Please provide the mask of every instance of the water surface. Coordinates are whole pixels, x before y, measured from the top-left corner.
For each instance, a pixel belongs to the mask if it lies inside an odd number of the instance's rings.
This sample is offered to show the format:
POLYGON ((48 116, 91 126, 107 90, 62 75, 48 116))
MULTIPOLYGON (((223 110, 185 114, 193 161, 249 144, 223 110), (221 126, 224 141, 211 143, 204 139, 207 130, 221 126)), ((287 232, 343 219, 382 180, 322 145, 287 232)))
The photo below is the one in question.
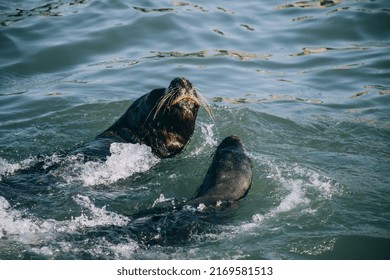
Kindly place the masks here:
POLYGON ((84 0, 48 2, 43 0, 0 2, 0 259, 295 259, 338 258, 389 259, 390 231, 390 140, 390 41, 390 5, 386 0, 282 1, 102 1, 84 0), (144 246, 127 237, 115 242, 98 230, 105 227, 124 227, 130 223, 129 215, 170 199, 187 199, 193 196, 206 173, 214 149, 223 138, 231 133, 241 137, 254 166, 252 189, 227 221, 208 234, 192 235, 185 244, 166 246, 144 246), (60 158, 60 151, 71 150, 92 139, 115 121, 135 99, 153 89, 167 86, 175 76, 186 76, 207 99, 214 111, 214 121, 201 109, 192 141, 182 154, 172 159, 157 160, 147 148, 130 145, 113 145, 113 155, 105 162, 83 162, 71 157, 60 158), (22 172, 41 158, 49 165, 62 159, 65 163, 56 172, 44 175, 36 173, 26 175, 22 172), (93 238, 85 232, 95 232, 93 238))

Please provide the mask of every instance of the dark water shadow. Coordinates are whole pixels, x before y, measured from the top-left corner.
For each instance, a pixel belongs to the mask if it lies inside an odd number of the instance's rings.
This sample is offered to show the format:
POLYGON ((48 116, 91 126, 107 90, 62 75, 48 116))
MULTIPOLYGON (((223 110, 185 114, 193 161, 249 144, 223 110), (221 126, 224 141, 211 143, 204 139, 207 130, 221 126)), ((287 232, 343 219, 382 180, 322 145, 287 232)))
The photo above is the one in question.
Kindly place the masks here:
POLYGON ((373 237, 361 236, 342 236, 337 239, 335 244, 333 250, 327 251, 314 257, 314 259, 323 260, 390 260, 390 239, 386 238, 373 237))

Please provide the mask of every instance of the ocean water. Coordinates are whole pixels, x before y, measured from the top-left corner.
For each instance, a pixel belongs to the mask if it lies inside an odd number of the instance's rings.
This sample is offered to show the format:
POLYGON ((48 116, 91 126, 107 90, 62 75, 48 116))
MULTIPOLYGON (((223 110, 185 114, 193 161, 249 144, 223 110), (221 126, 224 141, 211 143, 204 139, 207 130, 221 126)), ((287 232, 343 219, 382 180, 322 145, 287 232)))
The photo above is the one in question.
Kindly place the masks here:
POLYGON ((175 1, 69 0, 59 1, 31 0, 0 1, 0 259, 390 259, 390 4, 387 0, 229 1, 175 1), (221 224, 210 225, 210 231, 190 235, 183 243, 145 246, 124 233, 133 213, 163 203, 192 198, 205 175, 215 148, 224 137, 232 134, 240 136, 253 163, 254 178, 249 193, 221 224), (213 119, 201 108, 194 135, 184 152, 174 158, 160 160, 153 156, 148 147, 129 144, 112 144, 112 155, 104 162, 84 162, 74 156, 62 156, 61 151, 74 149, 92 139, 115 121, 135 99, 155 88, 164 87, 176 76, 187 77, 207 100, 213 111, 213 119), (60 168, 47 172, 23 172, 42 159, 47 166, 60 162, 60 168))

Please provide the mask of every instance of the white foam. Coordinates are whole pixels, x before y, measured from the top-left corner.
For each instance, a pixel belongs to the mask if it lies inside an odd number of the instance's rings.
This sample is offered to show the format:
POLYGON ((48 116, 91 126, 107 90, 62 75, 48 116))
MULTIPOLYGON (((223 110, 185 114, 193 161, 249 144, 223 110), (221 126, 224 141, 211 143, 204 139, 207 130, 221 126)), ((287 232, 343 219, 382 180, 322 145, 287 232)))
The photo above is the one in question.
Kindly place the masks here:
POLYGON ((20 211, 12 209, 8 201, 4 197, 0 197, 0 239, 9 236, 17 236, 19 240, 28 243, 34 243, 38 239, 39 239, 36 235, 40 233, 45 233, 49 232, 51 228, 46 226, 48 225, 46 223, 44 226, 42 222, 31 217, 20 211))
POLYGON ((122 244, 109 244, 108 249, 113 252, 115 257, 113 258, 116 259, 132 259, 134 254, 139 247, 138 243, 137 243, 134 241, 129 241, 128 243, 122 244))
POLYGON ((199 147, 198 147, 189 154, 190 157, 196 156, 200 154, 208 147, 213 147, 218 144, 216 138, 215 140, 214 132, 213 130, 215 125, 214 124, 210 124, 199 122, 198 123, 199 127, 200 125, 202 137, 202 142, 199 147))
POLYGON ((288 191, 287 195, 281 199, 279 205, 271 209, 266 214, 257 214, 253 215, 252 220, 255 222, 260 222, 272 218, 281 213, 285 213, 299 209, 301 213, 315 213, 316 209, 311 207, 312 203, 312 200, 330 200, 334 194, 339 191, 339 186, 337 183, 333 183, 331 179, 305 167, 299 166, 298 164, 290 166, 285 164, 276 164, 272 162, 268 162, 270 169, 270 173, 267 177, 274 179, 278 185, 288 191))
MULTIPOLYGON (((57 240, 62 234, 70 234, 77 233, 86 228, 93 228, 99 226, 124 226, 130 222, 129 218, 107 210, 105 206, 99 207, 86 195, 77 195, 72 198, 81 208, 81 214, 60 221, 52 219, 44 219, 22 210, 12 207, 6 198, 0 196, 0 239, 5 239, 28 245, 31 251, 51 258, 61 252, 83 253, 87 250, 71 243, 57 240)), ((152 153, 149 147, 137 144, 122 144, 116 143, 111 145, 111 154, 105 162, 84 162, 82 155, 71 155, 63 157, 55 154, 43 158, 43 168, 51 166, 56 163, 60 163, 59 167, 50 171, 52 175, 63 177, 68 183, 79 182, 89 186, 99 184, 107 185, 137 173, 147 171, 159 161, 152 153)), ((110 255, 117 258, 124 257, 130 257, 138 245, 131 238, 124 244, 113 244, 103 239, 93 240, 90 253, 94 255, 110 255)), ((15 164, 0 158, 0 178, 14 174, 18 170, 26 168, 37 162, 37 158, 30 158, 15 164)))
POLYGON ((121 143, 112 143, 110 149, 111 155, 107 157, 106 161, 95 161, 81 162, 77 161, 72 164, 61 171, 63 177, 68 183, 80 181, 85 185, 89 186, 98 185, 109 185, 121 179, 124 179, 136 173, 144 172, 148 170, 157 163, 160 162, 158 158, 152 154, 151 148, 145 145, 121 143))
POLYGON ((269 219, 276 216, 277 214, 290 211, 298 207, 303 207, 309 205, 310 199, 306 198, 304 190, 302 188, 302 182, 296 181, 297 182, 292 182, 292 185, 290 187, 291 192, 286 196, 282 200, 279 205, 272 209, 267 213, 263 215, 259 214, 255 214, 252 218, 253 221, 260 222, 266 219, 269 219))
POLYGON ((2 180, 2 176, 3 177, 9 176, 13 174, 17 171, 21 169, 24 169, 30 166, 35 162, 36 162, 36 158, 29 158, 24 160, 19 163, 9 163, 6 159, 0 158, 0 181, 2 180))
POLYGON ((72 217, 68 220, 58 221, 51 219, 41 219, 18 210, 12 209, 9 203, 5 198, 0 196, 0 238, 10 238, 26 244, 32 244, 41 243, 45 240, 54 239, 56 234, 61 233, 73 233, 85 228, 108 225, 123 226, 130 222, 130 218, 106 210, 105 206, 100 208, 95 206, 93 202, 86 196, 80 195, 73 196, 73 198, 76 203, 82 207, 83 211, 80 216, 72 217))
MULTIPOLYGON (((145 145, 122 143, 113 143, 110 147, 111 155, 107 157, 105 161, 92 161, 84 162, 84 157, 82 154, 74 155, 69 155, 64 157, 57 154, 48 155, 42 158, 43 164, 42 168, 46 169, 54 164, 61 163, 61 166, 49 172, 53 175, 63 177, 69 183, 76 182, 80 182, 87 186, 100 185, 109 185, 121 179, 124 179, 134 174, 146 171, 160 161, 157 157, 153 155, 151 148, 145 145)), ((12 175, 18 170, 25 169, 31 166, 38 161, 36 157, 32 157, 17 163, 9 163, 7 160, 0 158, 0 182, 3 177, 12 175)))
POLYGON ((166 202, 171 202, 173 205, 175 202, 175 198, 167 198, 162 194, 160 194, 159 198, 157 198, 154 202, 152 206, 152 208, 156 206, 158 204, 166 202))
POLYGON ((69 225, 75 230, 86 227, 93 227, 107 225, 125 226, 130 220, 129 218, 106 210, 106 205, 101 208, 95 206, 87 196, 77 195, 72 198, 77 204, 89 210, 90 214, 89 216, 83 213, 78 217, 72 219, 69 225))
POLYGON ((206 205, 202 203, 200 203, 196 209, 197 211, 202 212, 206 209, 206 205))
POLYGON ((137 251, 139 247, 138 243, 134 240, 128 239, 123 243, 117 244, 112 243, 103 238, 97 238, 99 239, 87 240, 86 244, 81 248, 81 247, 76 246, 70 242, 65 242, 61 241, 54 244, 50 244, 46 246, 36 247, 32 247, 31 250, 33 252, 40 255, 44 255, 48 257, 55 257, 58 253, 75 254, 81 254, 85 255, 87 253, 93 256, 103 256, 107 258, 111 257, 113 259, 131 259, 137 251))

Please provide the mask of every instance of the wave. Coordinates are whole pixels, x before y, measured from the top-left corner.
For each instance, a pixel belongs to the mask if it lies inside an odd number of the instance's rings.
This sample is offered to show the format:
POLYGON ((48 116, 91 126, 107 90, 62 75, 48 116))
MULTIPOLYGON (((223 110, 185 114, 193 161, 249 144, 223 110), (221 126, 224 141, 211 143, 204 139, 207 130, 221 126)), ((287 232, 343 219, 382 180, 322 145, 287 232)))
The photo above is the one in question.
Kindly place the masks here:
POLYGON ((339 184, 328 177, 318 172, 302 166, 295 164, 290 165, 285 163, 280 164, 270 161, 268 162, 269 172, 268 178, 274 180, 276 184, 282 188, 281 192, 286 194, 280 199, 279 203, 276 207, 272 208, 265 214, 257 214, 253 215, 252 220, 255 222, 261 222, 275 218, 278 215, 282 213, 293 213, 293 215, 314 214, 318 209, 316 205, 321 205, 321 203, 319 202, 330 201, 333 195, 340 193, 341 189, 339 184))
POLYGON ((107 225, 114 225, 121 226, 127 224, 130 220, 129 218, 106 210, 106 205, 100 208, 94 205, 88 196, 76 195, 72 198, 83 210, 80 216, 72 217, 68 220, 59 221, 52 219, 42 219, 23 211, 13 209, 10 204, 5 198, 0 196, 0 238, 6 238, 17 239, 22 242, 29 243, 33 243, 34 236, 38 237, 35 241, 41 241, 47 234, 51 235, 55 235, 55 233, 72 233, 88 227, 93 227, 107 225))
MULTIPOLYGON (((80 195, 74 195, 73 200, 81 207, 82 212, 79 216, 60 221, 52 219, 43 219, 27 213, 23 211, 13 209, 10 204, 5 198, 0 196, 0 238, 5 242, 16 242, 27 247, 30 252, 48 257, 54 257, 64 252, 75 254, 90 250, 90 253, 95 250, 93 256, 99 255, 99 249, 95 248, 80 248, 78 243, 70 242, 63 238, 64 235, 74 234, 79 235, 88 228, 95 228, 101 226, 124 226, 131 221, 128 217, 107 210, 105 206, 98 208, 88 196, 80 195)), ((106 244, 101 239, 98 245, 102 248, 108 248, 116 254, 116 258, 121 256, 117 254, 125 253, 127 249, 131 249, 130 253, 137 247, 135 241, 130 240, 125 244, 111 244, 116 248, 111 248, 110 244, 106 244)))
POLYGON ((67 183, 80 182, 84 185, 88 186, 101 185, 109 185, 119 180, 127 178, 137 173, 145 172, 160 161, 152 152, 151 148, 145 145, 120 143, 112 143, 110 149, 111 155, 107 157, 105 161, 95 161, 81 162, 77 161, 60 169, 55 171, 55 174, 64 178, 67 183))
POLYGON ((0 157, 0 181, 2 181, 2 178, 12 175, 17 171, 20 170, 26 169, 32 166, 37 160, 35 157, 31 157, 22 161, 18 163, 11 163, 5 159, 4 159, 0 157))
POLYGON ((103 185, 109 185, 118 181, 129 177, 137 173, 144 172, 148 170, 160 161, 157 157, 153 155, 151 148, 145 145, 121 143, 111 143, 110 150, 111 155, 106 157, 105 161, 85 161, 83 154, 61 156, 60 154, 53 154, 39 158, 35 157, 31 157, 18 163, 11 163, 4 159, 0 158, 0 181, 5 177, 13 175, 18 171, 28 170, 36 164, 40 165, 43 170, 48 170, 49 174, 64 179, 68 184, 75 183, 80 183, 86 186, 103 185))
POLYGON ((189 153, 189 157, 195 157, 201 154, 203 154, 206 149, 210 147, 214 147, 218 144, 214 132, 215 125, 211 123, 204 123, 200 121, 196 122, 200 127, 202 136, 201 137, 200 141, 202 141, 199 146, 189 153))

